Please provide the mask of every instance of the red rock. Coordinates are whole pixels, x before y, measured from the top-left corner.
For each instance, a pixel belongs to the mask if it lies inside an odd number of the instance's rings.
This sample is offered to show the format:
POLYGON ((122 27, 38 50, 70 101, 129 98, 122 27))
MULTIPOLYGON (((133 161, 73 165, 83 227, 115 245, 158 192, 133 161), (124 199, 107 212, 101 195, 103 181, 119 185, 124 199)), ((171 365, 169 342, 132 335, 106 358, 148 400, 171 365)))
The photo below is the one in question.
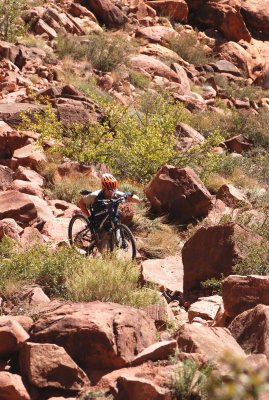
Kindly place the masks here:
POLYGON ((61 217, 66 218, 71 218, 75 213, 79 213, 81 212, 80 208, 74 205, 63 200, 48 200, 48 203, 53 213, 57 218, 61 217))
POLYGON ((6 190, 10 185, 13 181, 13 175, 14 175, 13 171, 9 168, 5 166, 0 165, 0 190, 6 190))
POLYGON ((30 342, 24 344, 20 352, 19 358, 20 368, 22 375, 26 376, 29 381, 34 385, 40 388, 52 387, 72 391, 81 391, 84 387, 90 383, 85 373, 80 369, 63 348, 53 344, 28 343, 30 342))
POLYGON ((118 400, 149 400, 147 399, 156 400, 172 400, 172 395, 169 390, 161 387, 155 384, 150 380, 139 377, 122 376, 117 379, 116 390, 117 396, 116 394, 118 400))
POLYGON ((269 14, 268 16, 269 1, 267 0, 262 1, 256 0, 245 0, 242 4, 241 12, 246 23, 249 28, 257 32, 261 32, 268 35, 269 33, 269 14))
POLYGON ((155 26, 142 28, 137 31, 136 34, 137 37, 141 37, 146 39, 150 41, 150 42, 164 44, 168 42, 171 38, 175 37, 175 38, 179 37, 178 33, 172 28, 164 26, 158 25, 155 26))
POLYGON ((188 16, 188 7, 185 1, 183 0, 157 0, 153 1, 149 1, 145 3, 157 11, 158 15, 167 17, 173 21, 182 23, 182 22, 187 20, 188 16))
POLYGON ((109 172, 107 168, 104 164, 85 164, 77 162, 71 162, 69 161, 59 165, 57 168, 57 172, 61 177, 66 176, 71 176, 82 175, 89 176, 89 180, 93 175, 97 178, 101 178, 101 174, 109 172))
POLYGON ((51 240, 56 243, 62 242, 63 241, 67 241, 68 237, 67 236, 69 223, 70 221, 70 217, 68 218, 57 218, 57 220, 54 216, 54 218, 48 219, 42 229, 42 234, 45 235, 51 240))
POLYGON ((199 317, 203 319, 204 320, 214 320, 215 317, 217 313, 222 302, 222 300, 221 296, 215 295, 216 296, 212 296, 199 298, 197 302, 191 304, 190 308, 188 310, 188 314, 189 322, 193 322, 194 318, 199 317))
POLYGON ((14 151, 13 156, 13 158, 17 161, 19 165, 21 165, 25 167, 29 167, 32 169, 37 170, 40 164, 44 162, 46 162, 46 158, 44 153, 43 153, 41 149, 38 148, 32 144, 28 145, 14 151))
POLYGON ((229 329, 234 337, 244 350, 248 353, 260 353, 264 354, 269 358, 268 343, 269 311, 269 307, 261 304, 260 304, 255 307, 240 314, 233 320, 229 326, 229 329))
POLYGON ((261 276, 255 275, 245 276, 231 275, 223 281, 222 287, 222 291, 223 301, 225 312, 229 317, 234 317, 249 309, 254 307, 259 304, 269 305, 269 276, 261 276))
POLYGON ((239 154, 241 154, 246 151, 251 150, 253 147, 253 142, 242 135, 241 134, 236 136, 235 136, 225 140, 224 142, 228 149, 239 154))
POLYGON ((16 190, 22 193, 24 193, 28 194, 42 198, 44 198, 44 190, 38 185, 36 183, 17 179, 16 178, 8 188, 10 190, 16 190))
POLYGON ((244 207, 244 206, 251 207, 251 203, 247 200, 246 196, 238 189, 231 185, 227 184, 221 186, 216 194, 216 198, 221 200, 229 207, 233 208, 237 208, 244 207))
POLYGON ((57 36, 57 34, 55 30, 47 24, 44 20, 40 19, 39 19, 35 25, 35 31, 38 35, 47 34, 49 39, 52 40, 56 38, 57 36))
POLYGON ((193 218, 197 218, 206 215, 212 206, 212 197, 199 178, 190 167, 181 168, 165 165, 159 170, 157 174, 145 188, 145 193, 150 202, 153 209, 159 212, 166 212, 173 218, 177 219, 181 223, 185 223, 193 218))
POLYGON ((29 336, 19 323, 12 319, 4 316, 2 318, 0 315, 0 358, 10 357, 13 354, 18 351, 21 346, 25 341, 29 339, 29 336))
POLYGON ((233 223, 224 224, 208 227, 203 227, 197 230, 193 236, 184 244, 182 251, 182 258, 184 269, 184 292, 199 288, 201 282, 211 278, 221 278, 222 275, 227 276, 231 274, 233 266, 241 259, 247 256, 249 245, 259 242, 259 237, 251 231, 233 223))
POLYGON ((32 221, 33 219, 37 217, 37 211, 34 204, 28 196, 17 191, 11 190, 0 193, 0 219, 8 218, 12 218, 16 221, 24 223, 32 221))
POLYGON ((176 132, 177 136, 182 137, 187 137, 192 139, 197 143, 201 143, 205 140, 204 136, 197 131, 189 125, 179 122, 176 127, 176 132))
POLYGON ((19 236, 23 231, 23 229, 18 225, 14 219, 9 218, 5 218, 5 219, 0 220, 0 240, 2 240, 4 236, 10 237, 11 238, 16 241, 20 241, 20 236, 19 236))
POLYGON ((185 324, 176 334, 176 338, 178 343, 179 349, 186 353, 197 353, 213 363, 215 365, 220 365, 225 351, 228 350, 235 355, 245 358, 245 353, 230 333, 228 329, 224 328, 214 328, 203 326, 185 324))
POLYGON ((94 14, 91 12, 85 7, 78 3, 72 2, 70 6, 70 13, 75 17, 88 17, 91 21, 96 22, 97 22, 97 20, 94 14))
POLYGON ((44 242, 43 236, 41 234, 36 228, 32 227, 26 227, 23 232, 20 238, 20 242, 23 248, 27 248, 37 244, 43 244, 44 242))
POLYGON ((24 166, 19 166, 19 167, 15 172, 15 179, 26 181, 34 183, 40 187, 42 188, 44 185, 44 179, 40 174, 33 170, 28 168, 22 167, 24 166))
POLYGON ((157 58, 163 59, 174 60, 174 61, 184 65, 184 61, 178 54, 164 46, 154 43, 149 43, 141 48, 140 49, 140 53, 143 54, 157 58))
POLYGON ((155 361, 168 359, 175 354, 177 348, 177 344, 176 340, 172 340, 168 341, 164 341, 155 343, 144 350, 135 357, 131 363, 132 366, 139 365, 150 360, 151 361, 155 361))
POLYGON ((38 104, 24 103, 11 103, 9 104, 0 104, 0 118, 13 128, 15 128, 19 125, 21 124, 21 113, 26 112, 30 114, 30 115, 34 113, 34 112, 41 111, 44 106, 38 104))
POLYGON ((175 72, 165 64, 161 61, 153 57, 141 54, 142 55, 135 56, 131 58, 130 62, 133 68, 140 70, 145 71, 151 75, 154 76, 158 76, 163 77, 173 82, 181 83, 181 80, 177 73, 175 72))
POLYGON ((31 400, 31 397, 24 384, 22 380, 21 376, 4 371, 0 371, 0 400, 31 400))
POLYGON ((92 369, 113 368, 120 368, 133 359, 135 354, 137 354, 147 347, 155 342, 155 336, 156 332, 153 321, 143 312, 130 307, 111 303, 91 302, 93 303, 84 303, 68 304, 60 306, 55 310, 52 304, 50 312, 48 308, 46 313, 36 321, 32 331, 31 341, 42 343, 53 343, 65 348, 66 352, 81 366, 92 369))
POLYGON ((121 27, 127 20, 126 16, 123 13, 116 5, 114 5, 112 1, 108 0, 86 0, 86 4, 98 19, 101 23, 103 23, 110 28, 114 28, 121 27))

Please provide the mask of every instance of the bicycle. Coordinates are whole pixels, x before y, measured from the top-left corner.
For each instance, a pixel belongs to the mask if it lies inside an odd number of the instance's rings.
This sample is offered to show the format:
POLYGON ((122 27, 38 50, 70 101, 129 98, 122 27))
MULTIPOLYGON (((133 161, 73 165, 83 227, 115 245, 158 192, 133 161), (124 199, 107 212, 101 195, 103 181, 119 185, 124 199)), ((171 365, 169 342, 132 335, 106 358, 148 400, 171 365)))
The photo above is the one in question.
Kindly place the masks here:
MULTIPOLYGON (((117 213, 117 204, 125 202, 125 197, 123 196, 116 199, 105 200, 97 200, 107 207, 105 209, 88 218, 82 214, 76 214, 71 218, 68 229, 68 236, 70 245, 74 246, 79 249, 87 256, 94 254, 98 248, 100 237, 104 232, 108 232, 108 251, 115 253, 117 257, 129 259, 136 259, 136 246, 135 239, 130 229, 125 225, 118 222, 117 213)), ((90 209, 92 215, 92 209, 90 209)))

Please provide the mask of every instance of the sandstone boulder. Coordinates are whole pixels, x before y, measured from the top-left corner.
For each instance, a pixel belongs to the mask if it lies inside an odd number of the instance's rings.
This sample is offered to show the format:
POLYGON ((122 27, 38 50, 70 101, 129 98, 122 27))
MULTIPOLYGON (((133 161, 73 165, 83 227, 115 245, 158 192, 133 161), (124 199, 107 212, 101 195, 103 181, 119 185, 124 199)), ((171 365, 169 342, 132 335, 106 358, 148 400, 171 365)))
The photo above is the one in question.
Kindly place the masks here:
POLYGON ((248 27, 253 30, 257 32, 261 32, 267 36, 269 33, 269 16, 268 12, 269 6, 269 1, 267 0, 262 1, 258 0, 244 0, 242 4, 241 12, 248 27))
POLYGON ((11 169, 5 166, 0 165, 0 190, 6 190, 11 184, 13 180, 14 173, 13 172, 11 169))
POLYGON ((188 7, 185 1, 183 0, 156 0, 152 1, 148 1, 146 4, 151 5, 149 6, 156 10, 158 15, 167 17, 173 21, 182 23, 183 21, 187 21, 188 15, 188 7))
POLYGON ((87 0, 86 3, 87 7, 92 11, 99 21, 105 25, 110 28, 114 28, 121 27, 127 20, 126 16, 123 13, 114 3, 113 1, 109 0, 87 0))
POLYGON ((251 35, 246 26, 238 7, 231 3, 224 2, 208 1, 201 6, 195 15, 196 19, 201 23, 207 26, 219 29, 224 35, 228 40, 236 41, 242 40, 250 42, 251 38, 251 35))
POLYGON ((214 328, 203 326, 185 324, 178 332, 176 335, 177 342, 180 350, 186 353, 198 353, 203 356, 209 361, 215 364, 220 364, 225 351, 228 350, 234 354, 245 358, 245 353, 231 334, 227 328, 214 328))
POLYGON ((23 382, 21 376, 4 371, 0 371, 0 400, 31 400, 32 398, 30 395, 23 382))
POLYGON ((184 269, 184 277, 183 286, 186 293, 190 290, 199 288, 201 282, 211 278, 221 278, 222 275, 227 276, 231 274, 233 266, 241 259, 247 255, 249 245, 259 242, 259 237, 252 232, 234 223, 228 223, 220 225, 200 228, 196 232, 184 245, 182 251, 182 258, 184 269))
POLYGON ((181 82, 180 76, 169 67, 161 61, 156 58, 142 54, 141 54, 131 58, 130 62, 133 68, 139 70, 143 72, 144 71, 154 77, 155 76, 159 76, 165 78, 169 81, 176 82, 180 84, 181 82))
POLYGON ((41 111, 43 107, 43 106, 37 104, 25 103, 11 103, 9 104, 0 104, 0 118, 13 128, 15 128, 19 125, 21 124, 21 113, 26 112, 31 115, 32 114, 37 111, 41 111))
POLYGON ((26 377, 31 383, 39 388, 45 388, 50 387, 74 391, 81 391, 84 386, 88 384, 89 386, 89 381, 86 375, 76 364, 62 347, 52 344, 47 344, 29 343, 30 342, 24 344, 20 352, 19 359, 21 374, 26 377))
POLYGON ((235 339, 247 353, 260 353, 264 354, 269 358, 269 344, 268 340, 269 320, 269 307, 261 304, 240 314, 233 320, 229 326, 229 329, 235 339))
POLYGON ((25 249, 38 244, 42 244, 44 243, 44 239, 42 235, 37 228, 36 228, 29 226, 30 227, 26 227, 21 235, 20 240, 20 242, 23 248, 25 249))
POLYGON ((207 215, 212 205, 212 197, 199 178, 192 169, 188 167, 184 168, 179 168, 167 165, 161 167, 157 174, 145 188, 145 193, 151 204, 151 207, 158 212, 163 212, 167 213, 173 218, 181 223, 185 223, 194 218, 198 218, 207 215))
POLYGON ((45 155, 41 149, 32 144, 29 144, 19 149, 15 150, 13 154, 13 158, 16 162, 16 166, 19 165, 26 167, 28 167, 34 170, 37 170, 39 165, 44 162, 46 161, 46 159, 45 155))
POLYGON ((120 368, 133 359, 136 354, 155 342, 155 336, 156 332, 153 321, 142 311, 134 309, 130 307, 111 303, 103 303, 98 302, 86 303, 68 304, 60 306, 55 310, 48 311, 36 321, 32 331, 31 341, 42 343, 53 343, 58 345, 64 347, 66 351, 79 366, 86 367, 91 369, 114 368, 120 368))
POLYGON ((221 296, 217 295, 213 296, 199 298, 197 302, 192 303, 189 309, 188 310, 188 314, 189 322, 193 322, 192 321, 194 318, 199 317, 205 320, 214 320, 221 304, 222 300, 221 296))
POLYGON ((246 206, 250 208, 251 208, 251 204, 247 199, 245 195, 240 190, 236 188, 232 185, 227 184, 223 184, 219 189, 216 195, 216 198, 221 200, 229 207, 234 208, 238 208, 246 206))
POLYGON ((136 36, 144 38, 153 43, 165 44, 166 43, 172 38, 178 38, 179 34, 172 28, 167 26, 155 25, 156 26, 142 28, 140 29, 136 32, 136 36))
POLYGON ((0 192, 0 219, 11 218, 18 222, 27 223, 31 221, 37 217, 37 211, 34 204, 28 196, 17 191, 9 190, 4 192, 0 192))
POLYGON ((154 361, 163 360, 167 359, 175 354, 177 348, 177 344, 176 340, 171 340, 169 341, 164 341, 155 343, 144 350, 135 357, 131 363, 131 365, 138 365, 142 364, 147 361, 154 361))
POLYGON ((47 236, 49 239, 55 243, 59 243, 67 240, 68 228, 70 220, 70 217, 66 218, 59 217, 57 218, 53 217, 55 218, 48 219, 44 225, 42 229, 42 234, 47 236))
POLYGON ((17 170, 15 172, 15 179, 24 181, 31 182, 33 183, 41 188, 44 186, 44 179, 40 174, 33 170, 22 166, 19 166, 17 170))
POLYGON ((240 154, 241 154, 246 151, 251 150, 253 147, 253 142, 242 135, 239 135, 235 136, 225 140, 224 143, 230 151, 240 154))
POLYGON ((1 220, 0 221, 0 240, 2 240, 4 236, 10 237, 11 238, 16 241, 20 241, 20 236, 19 236, 23 231, 23 229, 18 225, 14 219, 10 218, 5 218, 1 220))
POLYGON ((25 341, 29 339, 29 335, 27 333, 18 322, 10 318, 4 316, 0 318, 0 357, 3 358, 8 357, 18 351, 21 346, 25 341))
POLYGON ((83 175, 88 176, 91 178, 93 177, 100 178, 103 173, 105 173, 109 172, 106 166, 103 164, 98 163, 86 164, 75 162, 73 162, 69 161, 59 165, 57 168, 57 172, 61 177, 68 176, 79 176, 83 175))
POLYGON ((254 307, 259 304, 269 305, 269 277, 267 276, 252 275, 248 276, 231 275, 223 281, 222 288, 222 292, 224 308, 226 313, 229 317, 234 317, 249 309, 254 307))
POLYGON ((149 400, 147 399, 156 400, 172 400, 172 396, 169 390, 156 385, 153 381, 139 377, 122 376, 117 379, 116 388, 116 396, 117 400, 149 400))
POLYGON ((38 185, 36 183, 23 180, 16 179, 9 185, 8 189, 11 190, 16 190, 22 193, 28 194, 42 198, 44 198, 44 190, 38 185))

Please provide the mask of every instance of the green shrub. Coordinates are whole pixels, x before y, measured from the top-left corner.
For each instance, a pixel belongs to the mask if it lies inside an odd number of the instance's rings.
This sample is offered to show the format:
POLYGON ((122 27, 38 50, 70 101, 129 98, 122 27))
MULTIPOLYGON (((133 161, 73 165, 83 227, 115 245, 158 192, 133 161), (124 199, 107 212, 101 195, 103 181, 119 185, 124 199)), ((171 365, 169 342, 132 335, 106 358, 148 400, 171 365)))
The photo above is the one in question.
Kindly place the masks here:
POLYGON ((238 357, 228 352, 224 356, 223 363, 228 372, 224 375, 220 376, 218 372, 210 374, 207 384, 207 399, 222 400, 257 400, 262 398, 265 393, 265 399, 268 395, 269 387, 268 382, 269 378, 268 373, 268 368, 260 367, 246 363, 245 358, 238 357))
POLYGON ((268 245, 266 240, 262 240, 259 244, 252 245, 246 258, 238 262, 233 268, 234 273, 240 275, 246 276, 247 275, 262 275, 264 276, 269 274, 269 252, 268 245))
POLYGON ((129 75, 130 83, 134 85, 136 87, 142 89, 147 89, 149 86, 151 82, 151 80, 142 73, 138 71, 130 69, 129 71, 129 75))
POLYGON ((0 264, 1 272, 0 295, 5 296, 9 294, 6 290, 10 282, 16 282, 16 286, 14 286, 14 292, 19 291, 20 287, 27 283, 35 283, 41 285, 49 296, 55 296, 74 301, 92 301, 96 300, 117 302, 117 303, 130 305, 136 307, 143 307, 149 304, 157 303, 159 298, 158 292, 148 287, 138 288, 138 282, 140 277, 140 273, 137 267, 133 262, 124 260, 116 259, 112 257, 88 258, 78 253, 71 248, 62 247, 56 252, 52 252, 45 246, 37 245, 25 250, 18 249, 10 239, 4 239, 0 244, 0 264))
POLYGON ((211 295, 216 295, 214 294, 221 295, 222 289, 222 279, 212 278, 205 281, 201 282, 201 286, 204 288, 212 290, 211 291, 211 295))
POLYGON ((66 56, 71 56, 76 60, 80 60, 84 58, 87 58, 87 50, 88 52, 87 44, 84 43, 80 43, 79 38, 76 36, 62 32, 61 31, 58 35, 57 40, 57 54, 58 54, 60 58, 64 58, 66 56))
POLYGON ((0 35, 1 39, 6 41, 15 42, 20 35, 25 31, 24 21, 19 17, 26 6, 26 0, 0 0, 0 35))
POLYGON ((183 361, 181 365, 177 367, 172 378, 170 385, 169 385, 174 395, 176 400, 201 400, 206 399, 206 386, 208 377, 212 370, 212 368, 209 364, 201 367, 196 361, 187 359, 183 361))
POLYGON ((195 31, 187 32, 179 28, 179 37, 175 36, 171 36, 167 46, 168 47, 175 52, 182 58, 186 61, 192 64, 197 65, 201 65, 209 63, 214 61, 213 55, 207 55, 204 48, 204 44, 198 40, 198 33, 195 31))

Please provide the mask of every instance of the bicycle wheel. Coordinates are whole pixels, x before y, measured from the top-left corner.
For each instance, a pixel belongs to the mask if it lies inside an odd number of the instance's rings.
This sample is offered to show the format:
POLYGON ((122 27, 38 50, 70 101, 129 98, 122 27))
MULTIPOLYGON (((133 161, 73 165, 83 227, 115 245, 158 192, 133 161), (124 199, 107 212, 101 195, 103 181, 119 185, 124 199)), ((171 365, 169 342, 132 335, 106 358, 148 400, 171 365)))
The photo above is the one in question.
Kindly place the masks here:
POLYGON ((89 255, 93 249, 95 244, 95 240, 94 238, 92 229, 88 220, 83 214, 77 214, 72 217, 69 224, 68 231, 68 237, 70 245, 76 247, 82 254, 89 255))
POLYGON ((128 259, 135 259, 136 255, 136 246, 135 239, 131 231, 126 225, 122 224, 118 224, 116 228, 112 231, 111 240, 111 252, 112 250, 114 254, 115 252, 116 257, 128 259))

